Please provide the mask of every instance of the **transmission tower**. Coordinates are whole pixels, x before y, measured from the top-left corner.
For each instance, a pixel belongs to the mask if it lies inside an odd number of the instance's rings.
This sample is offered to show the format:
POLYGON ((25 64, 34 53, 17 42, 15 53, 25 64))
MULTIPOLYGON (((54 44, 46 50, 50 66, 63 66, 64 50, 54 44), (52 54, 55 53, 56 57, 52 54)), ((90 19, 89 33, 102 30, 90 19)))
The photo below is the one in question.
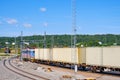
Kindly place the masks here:
POLYGON ((73 37, 72 41, 73 40, 72 44, 73 42, 73 46, 74 52, 73 53, 74 59, 73 57, 74 61, 73 60, 74 63, 74 68, 76 73, 77 71, 77 69, 76 60, 77 62, 76 55, 77 57, 76 52, 76 30, 77 32, 76 27, 76 0, 72 0, 72 25, 73 31, 73 35, 72 39, 73 37))

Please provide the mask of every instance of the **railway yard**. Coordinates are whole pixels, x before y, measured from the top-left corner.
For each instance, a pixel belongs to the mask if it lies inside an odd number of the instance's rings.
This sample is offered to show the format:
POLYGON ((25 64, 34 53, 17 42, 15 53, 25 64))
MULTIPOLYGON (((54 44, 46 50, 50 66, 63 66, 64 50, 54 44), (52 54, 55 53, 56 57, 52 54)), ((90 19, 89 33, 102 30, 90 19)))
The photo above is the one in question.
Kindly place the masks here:
POLYGON ((120 0, 116 1, 111 0, 105 1, 107 0, 50 0, 52 1, 46 0, 1 0, 0 5, 0 11, 1 9, 0 18, 0 25, 1 29, 0 40, 0 80, 120 80, 120 34, 119 30, 120 22, 119 16, 120 10, 120 0), (21 33, 19 35, 20 29, 21 33))
POLYGON ((75 73, 74 70, 63 68, 51 66, 40 64, 29 62, 30 61, 26 62, 22 61, 22 62, 15 58, 16 59, 5 59, 0 61, 0 80, 95 80, 93 79, 98 80, 120 80, 120 77, 118 76, 110 75, 102 74, 94 73, 79 71, 75 73))

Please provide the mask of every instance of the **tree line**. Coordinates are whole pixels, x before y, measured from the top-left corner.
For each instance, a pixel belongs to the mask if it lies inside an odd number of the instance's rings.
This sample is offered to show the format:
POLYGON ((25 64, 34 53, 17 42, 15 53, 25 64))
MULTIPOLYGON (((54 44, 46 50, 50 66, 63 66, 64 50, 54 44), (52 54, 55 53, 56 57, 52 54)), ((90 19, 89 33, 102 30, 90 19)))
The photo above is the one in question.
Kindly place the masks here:
MULTIPOLYGON (((41 35, 25 36, 22 37, 23 38, 23 42, 22 40, 21 42, 21 36, 16 37, 16 43, 18 46, 19 48, 20 46, 20 44, 23 43, 29 43, 29 45, 23 44, 25 47, 38 47, 42 48, 44 47, 48 48, 57 47, 70 47, 74 45, 74 35, 69 35, 65 34, 63 35, 45 35, 47 36, 41 35)), ((76 46, 79 47, 88 47, 103 46, 119 46, 120 44, 120 35, 110 34, 103 34, 99 35, 101 34, 91 35, 81 35, 77 34, 76 36, 75 34, 76 46)), ((13 47, 15 46, 11 44, 14 42, 15 42, 15 37, 0 37, 0 48, 8 46, 9 47, 13 47), (5 42, 7 42, 10 44, 5 44, 5 42)))

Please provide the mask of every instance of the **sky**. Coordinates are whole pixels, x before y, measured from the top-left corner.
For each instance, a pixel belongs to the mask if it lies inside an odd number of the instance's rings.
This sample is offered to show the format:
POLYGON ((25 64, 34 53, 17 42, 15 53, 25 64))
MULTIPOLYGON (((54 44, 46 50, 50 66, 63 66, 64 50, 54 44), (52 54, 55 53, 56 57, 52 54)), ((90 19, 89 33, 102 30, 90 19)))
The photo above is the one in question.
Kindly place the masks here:
MULTIPOLYGON (((50 35, 59 34, 74 34, 73 32, 73 28, 72 5, 72 0, 0 0, 0 37, 3 36, 20 36, 21 32, 22 31, 23 31, 23 35, 27 36, 34 35, 43 35, 45 31, 46 33, 46 34, 50 35)), ((76 0, 76 33, 79 34, 120 34, 120 0, 76 0)))

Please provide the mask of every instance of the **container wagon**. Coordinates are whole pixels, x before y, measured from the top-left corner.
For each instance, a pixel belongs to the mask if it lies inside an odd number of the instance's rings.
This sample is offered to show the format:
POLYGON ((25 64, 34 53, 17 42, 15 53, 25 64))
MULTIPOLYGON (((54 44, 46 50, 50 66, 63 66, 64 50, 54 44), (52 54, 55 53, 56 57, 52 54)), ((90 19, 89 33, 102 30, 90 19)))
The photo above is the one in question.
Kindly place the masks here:
POLYGON ((76 48, 45 48, 35 49, 35 61, 38 63, 47 64, 49 65, 62 67, 69 68, 74 68, 75 63, 78 66, 78 70, 90 71, 95 72, 104 72, 115 73, 120 75, 120 59, 119 61, 120 55, 120 48, 119 46, 117 47, 92 47, 76 48))
POLYGON ((120 47, 87 47, 86 50, 86 65, 90 65, 91 66, 91 70, 94 72, 114 72, 112 73, 116 72, 120 72, 120 58, 119 60, 120 56, 120 47))

